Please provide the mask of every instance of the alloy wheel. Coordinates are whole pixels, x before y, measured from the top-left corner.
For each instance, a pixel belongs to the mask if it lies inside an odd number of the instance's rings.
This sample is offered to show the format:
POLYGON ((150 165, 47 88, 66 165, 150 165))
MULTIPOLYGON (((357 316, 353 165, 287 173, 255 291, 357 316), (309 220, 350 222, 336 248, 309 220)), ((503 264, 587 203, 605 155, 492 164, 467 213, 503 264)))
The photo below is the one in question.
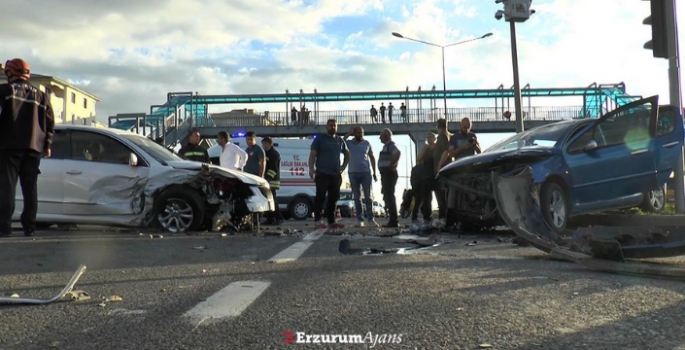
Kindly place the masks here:
POLYGON ((164 210, 158 215, 158 221, 163 228, 168 231, 174 233, 183 232, 189 228, 193 224, 194 214, 193 209, 188 203, 181 199, 177 198, 170 198, 166 203, 164 210))

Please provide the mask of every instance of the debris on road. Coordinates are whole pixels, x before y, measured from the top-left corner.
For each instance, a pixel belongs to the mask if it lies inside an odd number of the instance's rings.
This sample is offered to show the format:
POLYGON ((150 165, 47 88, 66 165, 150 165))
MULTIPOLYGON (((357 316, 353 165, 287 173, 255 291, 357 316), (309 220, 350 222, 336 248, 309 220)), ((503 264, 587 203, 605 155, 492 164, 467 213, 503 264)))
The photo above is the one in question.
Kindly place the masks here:
POLYGON ((66 296, 71 291, 78 280, 85 271, 87 266, 81 265, 75 272, 70 280, 64 288, 56 295, 50 298, 45 299, 37 298, 4 297, 0 297, 0 304, 48 304, 60 300, 66 296))
POLYGON ((412 243, 416 245, 412 247, 394 248, 354 248, 350 239, 345 239, 340 241, 339 246, 339 252, 345 255, 371 255, 404 254, 408 251, 413 251, 424 250, 445 244, 445 242, 435 240, 428 242, 421 242, 414 240, 401 243, 412 243))
POLYGON ((513 177, 492 173, 492 182, 498 211, 508 226, 523 240, 534 247, 548 253, 555 258, 573 262, 586 267, 607 272, 620 273, 649 277, 658 277, 685 280, 685 268, 650 263, 639 261, 629 261, 625 258, 647 258, 676 256, 685 254, 685 234, 671 234, 671 232, 683 231, 675 228, 657 230, 641 228, 614 228, 610 230, 602 228, 579 228, 571 239, 562 237, 549 227, 543 218, 540 206, 538 188, 533 181, 533 171, 529 166, 513 177))
POLYGON ((206 246, 197 246, 192 249, 197 250, 199 250, 200 251, 208 249, 208 247, 206 246))
POLYGON ((158 238, 162 239, 160 238, 163 238, 163 235, 161 234, 151 234, 149 235, 150 239, 158 238))
POLYGON ((71 291, 65 296, 73 301, 87 301, 91 299, 90 295, 86 292, 81 290, 76 290, 78 291, 71 291))

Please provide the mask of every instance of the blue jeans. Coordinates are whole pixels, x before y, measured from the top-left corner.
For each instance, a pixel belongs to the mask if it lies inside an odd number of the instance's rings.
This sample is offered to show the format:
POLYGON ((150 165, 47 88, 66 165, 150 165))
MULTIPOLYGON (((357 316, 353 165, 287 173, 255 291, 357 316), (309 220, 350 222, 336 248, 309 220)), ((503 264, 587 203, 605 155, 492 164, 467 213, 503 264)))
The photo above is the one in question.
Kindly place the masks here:
POLYGON ((356 209, 358 221, 362 221, 364 217, 369 220, 373 219, 373 209, 371 195, 371 189, 372 177, 370 172, 368 173, 349 173, 349 177, 356 209), (360 190, 363 190, 364 194, 365 211, 366 211, 364 216, 362 214, 362 207, 360 198, 361 194, 360 190))

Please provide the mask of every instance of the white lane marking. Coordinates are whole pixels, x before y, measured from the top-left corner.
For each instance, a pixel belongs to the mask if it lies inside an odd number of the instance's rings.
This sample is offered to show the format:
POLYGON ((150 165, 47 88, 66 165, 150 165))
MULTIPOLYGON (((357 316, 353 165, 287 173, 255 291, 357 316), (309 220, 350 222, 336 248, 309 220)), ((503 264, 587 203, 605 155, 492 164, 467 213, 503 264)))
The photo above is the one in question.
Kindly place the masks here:
POLYGON ((314 231, 313 231, 303 238, 303 241, 312 241, 317 240, 328 230, 326 229, 318 229, 314 231))
POLYGON ((276 263, 289 262, 294 261, 302 255, 314 242, 298 242, 287 248, 268 260, 269 262, 276 263))
POLYGON ((313 243, 313 241, 318 240, 328 229, 319 229, 310 233, 304 237, 302 242, 298 242, 292 245, 279 253, 267 261, 274 263, 291 262, 297 260, 313 243))
POLYGON ((270 286, 271 282, 255 281, 238 281, 230 284, 194 307, 190 310, 186 312, 183 316, 191 319, 191 322, 195 323, 196 327, 209 321, 218 320, 227 317, 233 317, 238 316, 248 307, 270 286))

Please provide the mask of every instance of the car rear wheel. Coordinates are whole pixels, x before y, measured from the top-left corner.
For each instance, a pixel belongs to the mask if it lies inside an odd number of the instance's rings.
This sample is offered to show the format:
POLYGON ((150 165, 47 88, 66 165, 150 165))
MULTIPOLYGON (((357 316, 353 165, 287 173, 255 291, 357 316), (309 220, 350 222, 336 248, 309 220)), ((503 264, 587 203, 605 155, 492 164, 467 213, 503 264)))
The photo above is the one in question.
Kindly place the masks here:
POLYGON ((305 220, 310 217, 313 210, 312 206, 309 200, 302 198, 297 198, 291 203, 290 208, 290 215, 293 219, 298 220, 305 220))
POLYGON ((543 184, 540 196, 542 215, 549 226, 557 233, 562 233, 566 227, 568 219, 569 208, 567 195, 565 190, 557 182, 547 182, 543 184))
POLYGON ((174 186, 164 191, 156 200, 154 218, 157 225, 165 231, 175 233, 191 231, 197 231, 204 221, 204 213, 205 209, 202 198, 192 189, 180 186, 174 186))

